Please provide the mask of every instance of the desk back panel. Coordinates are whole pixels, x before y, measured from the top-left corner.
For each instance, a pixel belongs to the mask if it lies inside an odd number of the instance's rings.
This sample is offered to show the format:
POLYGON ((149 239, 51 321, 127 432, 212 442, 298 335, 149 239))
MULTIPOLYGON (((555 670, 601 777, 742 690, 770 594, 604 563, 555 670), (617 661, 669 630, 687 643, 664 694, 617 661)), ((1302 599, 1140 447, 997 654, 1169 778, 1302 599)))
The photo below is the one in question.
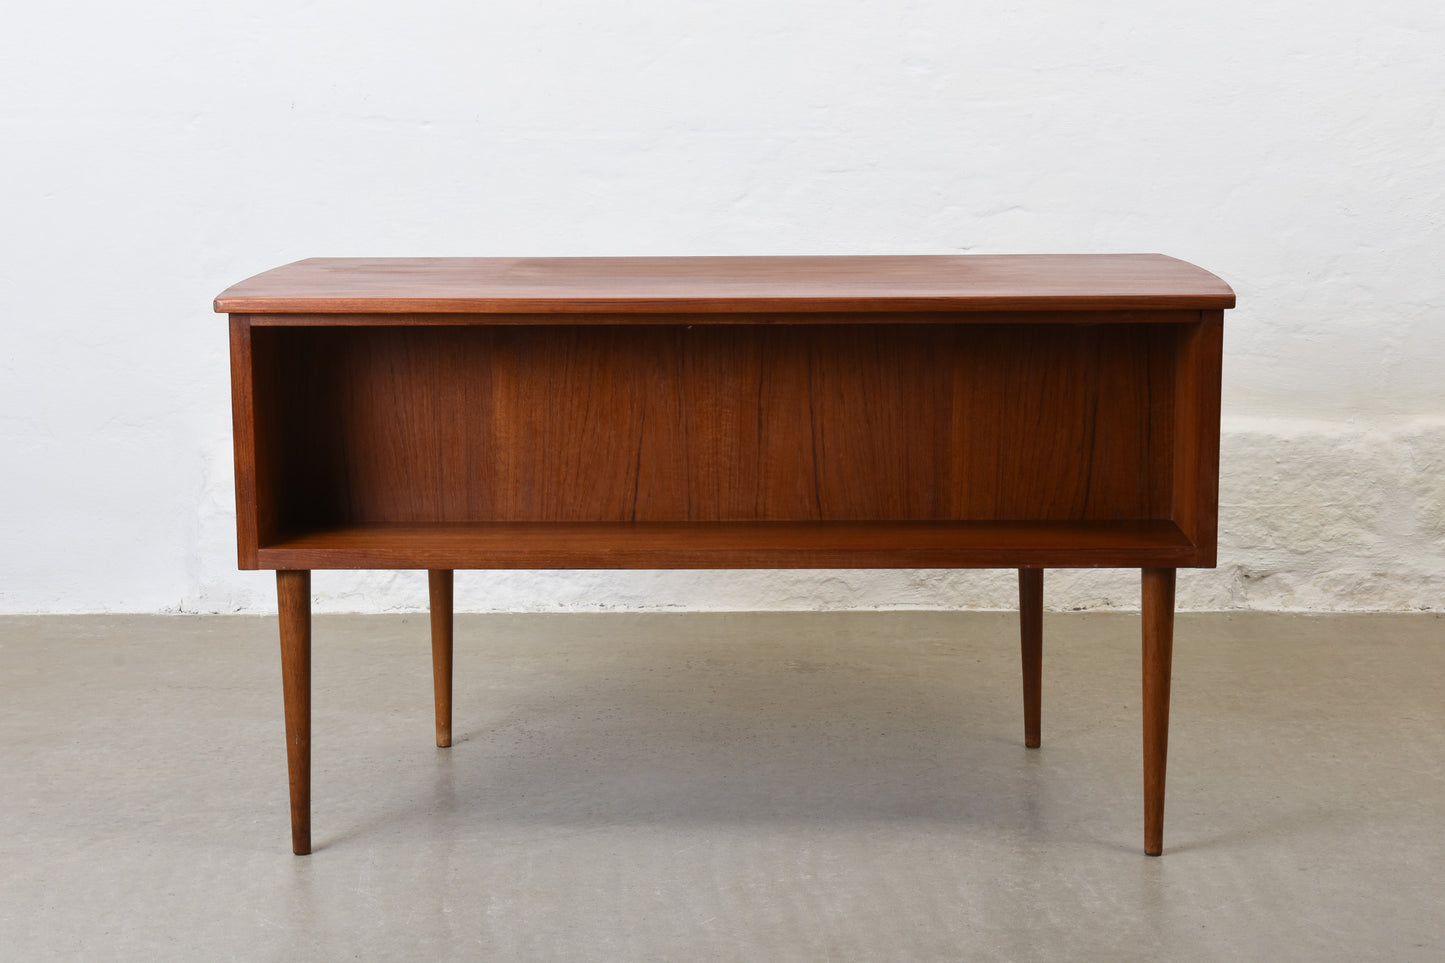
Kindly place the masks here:
POLYGON ((469 326, 255 327, 248 334, 258 401, 254 414, 260 541, 285 533, 371 522, 866 520, 1074 520, 1169 519, 1200 492, 1174 485, 1176 472, 1190 473, 1198 452, 1176 450, 1177 385, 1198 391, 1188 377, 1199 324, 632 326, 469 326))

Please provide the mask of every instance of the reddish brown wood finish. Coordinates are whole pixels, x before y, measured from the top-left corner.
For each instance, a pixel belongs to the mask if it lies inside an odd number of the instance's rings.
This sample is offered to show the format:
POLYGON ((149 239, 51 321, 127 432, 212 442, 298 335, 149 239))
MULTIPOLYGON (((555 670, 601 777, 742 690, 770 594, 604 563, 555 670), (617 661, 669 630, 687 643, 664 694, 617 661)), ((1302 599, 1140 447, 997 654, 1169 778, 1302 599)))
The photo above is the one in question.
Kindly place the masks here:
POLYGON ((1160 852, 1174 569, 1215 565, 1222 310, 1234 306, 1233 292, 1212 274, 1162 255, 1083 256, 817 258, 325 259, 297 262, 237 284, 215 301, 230 316, 239 566, 278 569, 295 851, 309 850, 309 568, 417 568, 430 570, 438 746, 450 743, 453 568, 626 568, 1019 567, 1026 745, 1039 745, 1043 567, 1143 567, 1146 851, 1160 852))
POLYGON ((310 571, 282 571, 276 572, 281 650, 281 657, 293 848, 295 854, 302 855, 311 853, 310 808, 311 663, 310 571))
POLYGON ((753 311, 724 312, 680 311, 659 311, 633 314, 597 312, 576 315, 559 312, 422 312, 368 313, 360 312, 257 314, 248 316, 255 327, 381 327, 552 326, 587 327, 625 325, 631 327, 685 326, 703 324, 711 326, 840 326, 909 324, 913 325, 1054 324, 1084 325, 1103 324, 1170 324, 1191 323, 1199 318, 1199 311, 1158 308, 1107 310, 915 310, 769 312, 753 311))
POLYGON ((1035 748, 1041 746, 1041 689, 1042 655, 1043 569, 1019 569, 1021 656, 1026 747, 1035 748))
POLYGON ((1170 520, 1123 521, 1079 522, 979 521, 589 523, 585 522, 367 523, 313 531, 284 539, 258 551, 261 567, 374 569, 427 568, 489 569, 607 568, 850 568, 1011 567, 1021 564, 1044 567, 1130 567, 1142 564, 1187 565, 1196 549, 1170 520))
POLYGON ((1145 568, 1142 572, 1142 651, 1144 820, 1145 853, 1157 857, 1162 851, 1166 771, 1176 572, 1171 568, 1145 568))
POLYGON ((1157 254, 1109 255, 618 258, 316 258, 285 265, 234 285, 214 301, 218 313, 389 313, 408 312, 626 314, 689 311, 730 313, 745 312, 1004 310, 1114 311, 1159 308, 1230 308, 1235 295, 1221 279, 1190 264, 1157 254))
POLYGON ((452 746, 453 637, 453 605, 454 573, 450 570, 432 570, 428 573, 433 670, 436 746, 445 748, 452 746))
MULTIPOLYGON (((265 549, 300 543, 319 548, 312 535, 391 524, 469 523, 550 522, 584 523, 749 522, 1168 522, 1172 499, 1175 351, 1191 325, 926 327, 922 326, 629 328, 249 328, 254 383, 267 385, 268 405, 253 402, 256 477, 266 477, 254 531, 259 542, 242 553, 242 565, 293 567, 301 562, 265 549)), ((614 527, 607 532, 610 558, 537 558, 537 544, 526 544, 526 560, 398 558, 392 541, 385 562, 394 567, 582 566, 709 567, 693 531, 677 527, 677 561, 655 556, 666 528, 636 529, 640 555, 615 542, 635 537, 614 527)), ((888 559, 841 557, 836 540, 808 558, 805 526, 786 532, 789 553, 718 557, 717 566, 998 565, 997 556, 937 555, 937 545, 888 559)), ((1067 535, 1026 564, 1128 565, 1096 538, 1073 543, 1067 535)), ((1163 526, 1152 564, 1194 565, 1198 554, 1179 555, 1173 527, 1163 526)), ((1141 547, 1128 526, 1098 525, 1094 536, 1119 531, 1124 552, 1141 547)), ((364 564, 354 557, 334 559, 337 568, 364 564)))
POLYGON ((1170 514, 1199 550, 1198 567, 1213 567, 1216 562, 1220 403, 1222 358, 1223 311, 1203 311, 1199 323, 1179 329, 1179 343, 1176 351, 1173 497, 1170 514))
POLYGON ((251 328, 248 317, 234 314, 230 319, 230 340, 236 511, 238 542, 238 564, 241 569, 258 569, 257 548, 263 539, 258 516, 260 508, 256 479, 255 407, 253 381, 255 367, 251 349, 251 328))
POLYGON ((238 560, 242 569, 261 567, 257 558, 257 546, 274 541, 280 527, 278 517, 279 507, 285 496, 282 454, 275 441, 284 423, 281 410, 288 388, 276 379, 285 374, 271 357, 270 340, 263 337, 259 359, 254 351, 251 317, 232 314, 230 321, 232 363, 233 425, 236 476, 238 560), (258 427, 263 436, 258 440, 258 427))

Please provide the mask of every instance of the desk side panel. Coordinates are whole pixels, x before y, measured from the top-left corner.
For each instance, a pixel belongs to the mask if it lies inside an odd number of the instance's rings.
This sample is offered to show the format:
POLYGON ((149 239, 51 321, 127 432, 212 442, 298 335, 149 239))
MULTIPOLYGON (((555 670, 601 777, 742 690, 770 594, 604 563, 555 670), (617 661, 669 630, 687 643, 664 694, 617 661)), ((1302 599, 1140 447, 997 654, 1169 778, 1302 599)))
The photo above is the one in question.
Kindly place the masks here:
POLYGON ((269 339, 262 338, 258 344, 249 316, 232 314, 229 320, 238 560, 240 569, 264 568, 257 556, 258 547, 275 540, 280 528, 279 510, 284 493, 281 475, 284 459, 276 444, 283 434, 281 412, 292 389, 287 385, 269 339))
POLYGON ((238 567, 242 569, 258 568, 257 549, 260 540, 256 497, 254 389, 250 321, 247 315, 231 314, 229 318, 229 329, 237 537, 238 567))
POLYGON ((1176 329, 1179 343, 1177 352, 1174 463, 1173 520, 1195 545, 1198 555, 1193 567, 1212 567, 1216 566, 1223 323, 1223 310, 1202 311, 1197 324, 1176 329))

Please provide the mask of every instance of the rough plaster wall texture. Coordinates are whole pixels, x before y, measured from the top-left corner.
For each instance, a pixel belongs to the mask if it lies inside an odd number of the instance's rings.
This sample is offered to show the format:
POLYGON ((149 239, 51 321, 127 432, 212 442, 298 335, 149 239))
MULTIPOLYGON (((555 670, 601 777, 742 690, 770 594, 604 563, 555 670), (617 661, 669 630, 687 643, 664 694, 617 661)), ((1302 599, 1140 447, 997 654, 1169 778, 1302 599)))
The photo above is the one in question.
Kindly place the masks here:
MULTIPOLYGON (((1439 372, 1445 369, 1445 124, 1445 11, 1430 0, 1388 0, 1379 4, 1062 2, 996 5, 876 0, 491 4, 365 0, 202 5, 78 2, 17 7, 0 33, 0 324, 5 325, 0 365, 0 611, 266 610, 275 604, 268 575, 235 572, 224 320, 207 309, 220 288, 254 272, 303 256, 1164 251, 1209 267, 1236 286, 1241 306, 1227 316, 1221 569, 1181 574, 1180 606, 1327 609, 1437 608, 1442 604, 1445 416, 1439 372)), ((459 578, 459 604, 472 609, 1012 606, 1009 573, 474 573, 459 578)), ((421 607, 421 577, 332 573, 316 578, 320 609, 421 607)), ((1055 607, 1129 607, 1137 600, 1136 574, 1063 572, 1048 581, 1055 607)))

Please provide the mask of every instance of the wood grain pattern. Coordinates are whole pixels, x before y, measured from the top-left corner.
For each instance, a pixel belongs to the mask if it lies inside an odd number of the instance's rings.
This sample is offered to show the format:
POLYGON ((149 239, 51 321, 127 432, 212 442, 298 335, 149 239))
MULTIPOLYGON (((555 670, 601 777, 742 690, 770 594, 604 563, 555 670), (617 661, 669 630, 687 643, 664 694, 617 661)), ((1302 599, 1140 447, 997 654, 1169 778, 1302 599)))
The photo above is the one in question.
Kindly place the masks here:
POLYGON ((1221 279, 1191 264, 1156 254, 1090 255, 629 258, 314 258, 279 267, 236 284, 216 298, 215 311, 250 314, 448 312, 477 313, 645 314, 659 312, 790 312, 1110 310, 1230 308, 1235 295, 1221 279))
POLYGON ((1172 515, 1175 349, 1187 326, 721 327, 251 329, 256 382, 266 384, 274 409, 255 413, 262 437, 257 462, 276 504, 277 527, 260 545, 310 531, 372 523, 986 520, 1150 520, 1172 515))
MULTIPOLYGON (((263 526, 261 519, 263 497, 270 498, 271 494, 258 492, 254 378, 255 366, 251 348, 251 329, 248 316, 232 314, 229 323, 236 512, 238 543, 238 566, 242 569, 258 568, 256 552, 259 544, 274 537, 274 519, 268 518, 263 526)), ((276 447, 272 436, 268 435, 261 458, 270 458, 276 447)))
POLYGON ((844 568, 1018 567, 1026 746, 1040 744, 1043 567, 1143 567, 1145 852, 1161 852, 1175 568, 1216 564, 1222 310, 1234 306, 1234 293, 1211 273, 1159 254, 990 257, 419 259, 310 259, 258 275, 222 293, 215 309, 230 312, 239 565, 277 570, 295 852, 309 852, 310 568, 417 568, 430 570, 437 745, 450 743, 454 568, 844 568))
POLYGON ((1205 311, 1198 323, 1177 329, 1179 341, 1175 356, 1176 408, 1174 434, 1173 494, 1171 515, 1200 550, 1199 566, 1212 567, 1216 564, 1217 521, 1223 320, 1222 311, 1205 311))
POLYGON ((1019 573, 1021 659, 1025 724, 1025 747, 1034 748, 1041 746, 1041 695, 1043 592, 1044 570, 1036 568, 1020 568, 1019 573))
POLYGON ((1196 549, 1171 520, 1122 520, 1073 522, 978 521, 766 522, 501 522, 367 523, 314 531, 285 538, 258 551, 262 568, 430 569, 811 568, 1059 567, 1171 566, 1194 557, 1196 549))
POLYGON ((311 608, 309 571, 276 571, 283 689, 293 850, 298 856, 311 853, 310 813, 311 707, 311 608))
POLYGON ((578 313, 533 312, 529 313, 461 312, 355 312, 313 313, 295 312, 247 315, 253 327, 355 327, 578 326, 630 326, 651 327, 701 325, 720 326, 753 326, 946 325, 1005 324, 1009 325, 1188 324, 1199 320, 1199 309, 1120 309, 1116 310, 936 310, 818 311, 803 312, 771 311, 699 312, 663 311, 629 314, 600 312, 578 313))
POLYGON ((1167 758, 1176 573, 1173 568, 1145 568, 1142 572, 1142 665, 1143 733, 1144 831, 1146 855, 1157 856, 1162 854, 1163 828, 1167 758))
POLYGON ((431 640, 433 667, 435 729, 436 747, 445 748, 452 746, 452 710, 454 639, 453 597, 454 593, 454 572, 450 570, 432 570, 428 572, 431 640))
POLYGON ((282 526, 283 505, 289 497, 286 487, 287 466, 283 449, 277 445, 277 439, 287 437, 286 417, 292 413, 288 402, 289 382, 281 380, 295 377, 295 371, 277 362, 276 351, 285 349, 269 336, 254 339, 252 319, 246 316, 232 316, 233 419, 235 424, 237 513, 241 568, 254 566, 255 546, 274 540, 282 526))

